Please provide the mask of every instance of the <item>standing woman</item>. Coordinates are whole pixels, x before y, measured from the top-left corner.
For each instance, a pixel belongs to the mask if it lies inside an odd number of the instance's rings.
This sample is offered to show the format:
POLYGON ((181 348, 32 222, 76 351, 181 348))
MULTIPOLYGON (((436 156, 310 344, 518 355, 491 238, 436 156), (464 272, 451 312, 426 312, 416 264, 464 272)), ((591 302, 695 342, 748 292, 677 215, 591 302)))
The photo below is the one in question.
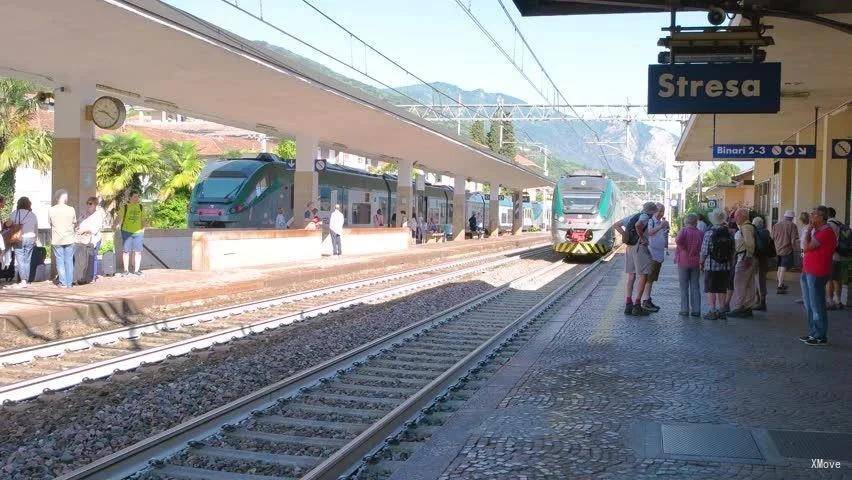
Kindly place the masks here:
POLYGON ((19 283, 11 288, 26 288, 28 284, 32 254, 36 239, 38 221, 32 210, 31 201, 26 197, 20 197, 17 203, 16 208, 10 215, 10 223, 7 246, 14 249, 15 259, 15 269, 19 279, 19 283))
POLYGON ((86 210, 82 216, 78 226, 78 239, 93 247, 93 253, 90 259, 89 271, 91 272, 91 280, 94 281, 97 277, 99 264, 97 257, 100 247, 102 239, 102 230, 105 217, 105 212, 99 205, 97 197, 89 197, 86 204, 86 210))
POLYGON ((384 226, 384 218, 382 212, 383 211, 379 208, 374 216, 373 220, 374 226, 380 227, 384 226))

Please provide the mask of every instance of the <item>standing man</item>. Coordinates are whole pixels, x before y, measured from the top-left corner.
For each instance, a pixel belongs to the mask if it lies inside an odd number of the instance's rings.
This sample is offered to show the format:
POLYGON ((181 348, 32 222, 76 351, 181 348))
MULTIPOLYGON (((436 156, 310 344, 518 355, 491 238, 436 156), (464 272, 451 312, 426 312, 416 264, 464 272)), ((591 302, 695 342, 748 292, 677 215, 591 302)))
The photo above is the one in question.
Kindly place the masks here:
POLYGON ((791 210, 787 210, 784 214, 783 219, 772 227, 772 232, 771 236, 776 248, 778 268, 777 271, 777 294, 787 294, 788 288, 784 281, 786 271, 790 269, 795 265, 794 252, 795 247, 800 241, 798 228, 794 222, 795 212, 791 210))
POLYGON ((734 240, 725 222, 725 213, 717 209, 709 214, 709 220, 713 226, 704 233, 700 250, 700 268, 704 273, 704 290, 706 294, 710 310, 702 317, 707 320, 726 319, 727 312, 724 308, 726 296, 729 289, 730 277, 729 270, 733 268, 734 252, 734 240))
POLYGON ((48 215, 51 228, 51 238, 52 250, 55 257, 59 283, 60 288, 71 288, 73 280, 74 266, 73 262, 74 252, 76 217, 75 209, 67 204, 68 196, 67 191, 60 189, 55 193, 56 203, 49 208, 48 215))
POLYGON ((749 214, 748 209, 740 208, 734 212, 734 220, 737 225, 737 231, 734 236, 736 256, 733 291, 731 302, 733 309, 726 315, 730 317, 751 317, 752 309, 756 302, 755 273, 756 230, 749 220, 749 214))
POLYGON ((341 246, 341 236, 343 232, 344 221, 344 217, 340 209, 339 204, 335 204, 334 209, 329 220, 329 229, 331 237, 333 253, 334 256, 338 256, 342 255, 341 246))
MULTIPOLYGON (((836 248, 832 256, 832 270, 830 279, 827 286, 827 309, 833 311, 844 307, 841 301, 842 288, 841 273, 842 268, 841 263, 842 257, 836 248)), ((836 210, 832 207, 827 207, 828 213, 827 225, 830 227, 839 241, 842 224, 836 217, 836 210)))
POLYGON ((89 270, 92 282, 97 278, 99 264, 97 258, 102 239, 101 231, 103 227, 105 212, 99 205, 98 198, 93 196, 88 198, 86 205, 86 211, 81 217, 77 232, 79 241, 81 240, 92 247, 92 255, 89 259, 89 270))
POLYGON ((139 193, 133 192, 130 197, 130 201, 120 209, 120 215, 118 221, 123 243, 123 248, 122 257, 125 276, 131 274, 130 265, 130 253, 133 252, 133 269, 132 273, 137 276, 141 276, 141 261, 142 257, 145 221, 143 209, 140 203, 140 198, 139 193))
POLYGON ((656 202, 657 212, 649 219, 647 236, 649 243, 649 249, 652 260, 652 266, 642 296, 642 308, 654 312, 658 312, 661 308, 652 302, 651 293, 653 283, 658 280, 662 264, 665 260, 666 250, 668 245, 669 227, 668 221, 663 218, 665 210, 664 205, 656 202))
POLYGON ((809 334, 798 338, 809 346, 820 346, 828 344, 827 333, 827 317, 825 293, 826 285, 831 276, 832 262, 832 257, 837 245, 837 238, 833 231, 826 223, 828 216, 828 209, 824 206, 817 206, 810 215, 810 223, 805 229, 802 239, 801 246, 804 253, 802 272, 800 279, 805 310, 808 320, 809 334))
POLYGON ((627 246, 627 252, 625 256, 625 271, 627 275, 627 283, 625 315, 646 316, 652 313, 641 306, 641 296, 644 290, 648 275, 651 271, 652 265, 652 260, 648 246, 648 240, 646 234, 648 223, 651 217, 656 213, 657 207, 654 202, 646 202, 640 212, 616 222, 613 227, 622 237, 624 242, 627 246), (638 294, 634 297, 634 287, 638 277, 638 294))

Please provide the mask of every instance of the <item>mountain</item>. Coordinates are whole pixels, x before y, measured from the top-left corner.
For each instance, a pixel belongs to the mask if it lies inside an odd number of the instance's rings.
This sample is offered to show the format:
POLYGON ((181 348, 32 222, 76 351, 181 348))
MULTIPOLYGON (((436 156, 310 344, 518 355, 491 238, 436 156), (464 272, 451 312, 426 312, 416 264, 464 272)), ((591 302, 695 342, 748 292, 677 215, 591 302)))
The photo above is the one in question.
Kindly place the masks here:
MULTIPOLYGON (((678 137, 668 131, 643 122, 599 121, 588 121, 589 126, 599 133, 601 141, 611 145, 600 147, 589 142, 594 142, 594 134, 580 121, 515 121, 516 138, 520 141, 526 141, 546 144, 551 152, 550 175, 556 177, 579 166, 604 169, 632 178, 643 176, 649 179, 655 179, 663 174, 665 165, 672 162, 678 137), (601 157, 601 148, 606 154, 606 164, 601 157)), ((450 99, 442 96, 426 85, 414 85, 381 89, 350 78, 324 65, 282 47, 256 40, 254 44, 272 55, 285 60, 293 60, 314 70, 364 92, 393 104, 409 104, 415 102, 427 104, 438 103, 451 103, 450 99)), ((501 93, 487 92, 481 89, 465 90, 451 83, 435 82, 431 86, 453 99, 460 99, 463 104, 496 104, 501 98, 503 103, 529 103, 522 99, 501 93)), ((454 122, 438 122, 451 131, 455 131, 457 127, 454 122)), ((469 125, 462 124, 462 133, 466 135, 469 125)))
MULTIPOLYGON (((599 133, 601 141, 611 145, 600 147, 592 143, 595 139, 591 131, 580 121, 514 121, 517 140, 547 144, 557 164, 578 164, 586 167, 607 169, 629 177, 643 176, 649 179, 655 179, 664 173, 665 165, 672 162, 678 137, 667 130, 642 122, 625 123, 621 121, 588 121, 589 126, 599 133), (607 163, 601 160, 601 148, 606 153, 607 163)), ((502 99, 503 104, 529 103, 522 99, 500 93, 487 92, 481 89, 465 90, 449 83, 437 82, 431 85, 464 104, 496 104, 502 99)), ((437 94, 426 85, 410 85, 395 89, 423 103, 432 103, 437 94)), ((447 98, 436 98, 434 102, 449 103, 447 98)), ((463 134, 470 127, 462 124, 463 134)))

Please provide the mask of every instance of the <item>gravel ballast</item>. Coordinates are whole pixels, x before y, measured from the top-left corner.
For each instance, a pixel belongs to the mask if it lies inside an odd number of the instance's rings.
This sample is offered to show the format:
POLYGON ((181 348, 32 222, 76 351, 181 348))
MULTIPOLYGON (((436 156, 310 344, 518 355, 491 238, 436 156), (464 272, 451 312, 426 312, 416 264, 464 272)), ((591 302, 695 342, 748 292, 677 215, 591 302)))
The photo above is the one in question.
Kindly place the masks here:
POLYGON ((121 376, 121 381, 95 382, 39 400, 0 409, 0 477, 12 480, 49 479, 95 460, 299 371, 473 297, 523 272, 534 271, 545 264, 545 260, 522 260, 514 264, 471 277, 465 280, 377 305, 365 305, 326 315, 257 335, 193 355, 146 367, 121 376))

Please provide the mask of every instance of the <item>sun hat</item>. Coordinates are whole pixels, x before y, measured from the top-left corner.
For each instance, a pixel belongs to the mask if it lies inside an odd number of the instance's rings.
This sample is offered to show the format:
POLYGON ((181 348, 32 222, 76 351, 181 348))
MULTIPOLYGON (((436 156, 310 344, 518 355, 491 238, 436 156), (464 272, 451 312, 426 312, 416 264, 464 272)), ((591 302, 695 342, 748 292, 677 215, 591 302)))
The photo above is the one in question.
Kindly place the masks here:
POLYGON ((783 217, 792 219, 796 216, 794 211, 792 210, 786 210, 783 217))
POLYGON ((717 209, 709 213, 709 218, 710 222, 714 225, 720 225, 726 223, 726 216, 724 211, 717 209))

